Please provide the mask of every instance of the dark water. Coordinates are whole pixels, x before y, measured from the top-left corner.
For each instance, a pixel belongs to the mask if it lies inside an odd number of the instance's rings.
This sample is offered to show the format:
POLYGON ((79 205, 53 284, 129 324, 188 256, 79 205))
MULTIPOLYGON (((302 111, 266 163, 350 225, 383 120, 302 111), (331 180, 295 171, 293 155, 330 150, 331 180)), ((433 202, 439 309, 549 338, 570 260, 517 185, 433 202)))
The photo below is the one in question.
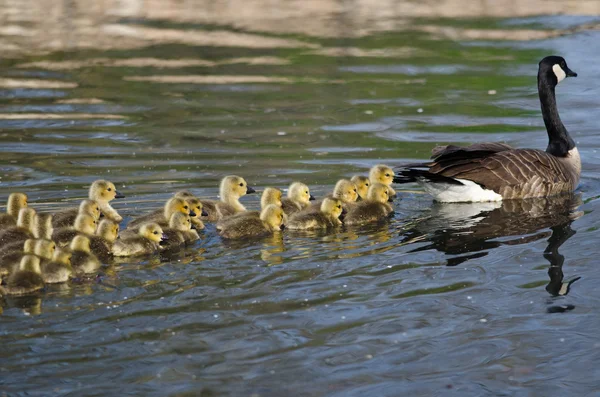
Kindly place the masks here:
MULTIPOLYGON (((594 213, 600 196, 600 143, 598 139, 600 36, 593 10, 582 6, 571 11, 582 16, 542 17, 519 12, 512 16, 493 9, 449 20, 443 7, 429 15, 400 18, 405 5, 377 18, 346 9, 338 21, 323 9, 293 17, 278 9, 267 15, 240 12, 239 23, 219 1, 202 16, 203 1, 151 3, 146 10, 129 1, 109 9, 85 9, 77 1, 43 15, 6 1, 0 42, 8 54, 0 62, 0 196, 19 189, 28 193, 33 207, 45 209, 64 207, 85 196, 88 184, 99 176, 114 181, 128 197, 114 206, 127 217, 157 207, 175 190, 188 187, 200 196, 215 197, 219 178, 232 173, 243 175, 251 185, 286 187, 293 179, 307 182, 315 195, 324 195, 338 178, 359 173, 380 162, 392 165, 427 157, 435 144, 499 140, 517 146, 544 148, 547 141, 540 114, 535 81, 537 63, 545 54, 562 54, 580 77, 563 82, 557 90, 561 116, 577 143, 584 163, 581 184, 574 196, 523 202, 448 205, 434 204, 417 186, 400 186, 395 218, 389 223, 325 234, 291 234, 250 242, 224 243, 209 224, 197 246, 174 255, 108 264, 100 281, 50 287, 39 296, 4 300, 0 307, 0 392, 12 395, 227 395, 376 396, 597 395, 600 372, 598 248, 600 220, 594 213)), ((243 198, 250 208, 258 208, 258 197, 243 198)))

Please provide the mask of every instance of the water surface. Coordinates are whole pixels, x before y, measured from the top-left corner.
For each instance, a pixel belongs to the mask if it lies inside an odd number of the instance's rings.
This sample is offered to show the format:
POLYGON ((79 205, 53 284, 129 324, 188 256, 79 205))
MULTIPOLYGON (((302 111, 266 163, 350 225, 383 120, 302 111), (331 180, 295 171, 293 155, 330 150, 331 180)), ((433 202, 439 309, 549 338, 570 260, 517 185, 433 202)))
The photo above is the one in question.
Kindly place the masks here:
MULTIPOLYGON (((429 9, 409 2, 375 7, 365 0, 350 7, 327 1, 329 7, 277 5, 266 16, 259 4, 190 1, 84 7, 78 0, 58 6, 4 2, 0 45, 7 54, 0 62, 0 198, 18 189, 28 192, 32 206, 45 210, 67 207, 85 196, 88 184, 100 177, 112 180, 128 197, 113 204, 127 218, 157 207, 175 191, 184 187, 203 197, 216 197, 219 178, 230 173, 243 175, 253 187, 286 187, 293 179, 307 182, 316 196, 326 195, 338 178, 366 172, 375 163, 397 164, 427 157, 434 145, 489 140, 543 149, 547 142, 534 83, 538 60, 547 54, 562 54, 580 77, 564 81, 557 90, 561 117, 576 140, 584 163, 581 184, 574 196, 519 202, 444 205, 433 203, 418 186, 397 186, 396 216, 387 223, 329 233, 287 233, 258 241, 224 242, 209 224, 197 245, 177 253, 108 264, 99 280, 48 287, 41 295, 1 301, 0 310, 0 391, 12 395, 283 395, 320 396, 399 395, 595 395, 600 360, 597 259, 600 221, 594 212, 600 196, 600 163, 598 130, 600 40, 594 3, 553 3, 572 15, 539 16, 546 2, 528 7, 465 7, 447 2, 429 9)), ((258 196, 243 198, 249 208, 258 208, 258 196)))

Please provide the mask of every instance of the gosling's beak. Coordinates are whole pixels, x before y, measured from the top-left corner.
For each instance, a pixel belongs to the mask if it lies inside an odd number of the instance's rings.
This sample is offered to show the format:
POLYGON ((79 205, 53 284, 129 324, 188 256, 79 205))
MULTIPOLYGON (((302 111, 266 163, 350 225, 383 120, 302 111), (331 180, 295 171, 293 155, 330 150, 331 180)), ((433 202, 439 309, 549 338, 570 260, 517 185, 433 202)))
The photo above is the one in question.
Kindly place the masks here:
POLYGON ((283 224, 280 225, 280 230, 284 230, 285 229, 285 225, 283 224))
POLYGON ((342 206, 342 211, 341 215, 343 216, 343 215, 347 214, 347 210, 343 207, 342 206))
POLYGON ((196 225, 192 223, 191 228, 193 230, 197 230, 197 229, 196 225))
POLYGON ((247 189, 246 194, 256 193, 254 192, 256 192, 255 189, 251 188, 253 187, 247 186, 247 189))
POLYGON ((202 209, 201 216, 209 216, 208 212, 206 210, 202 209))
POLYGON ((358 196, 356 201, 358 202, 359 201, 363 201, 362 197, 360 195, 358 196))
POLYGON ((119 192, 120 191, 115 190, 115 197, 116 199, 121 198, 125 198, 125 196, 119 192))
POLYGON ((104 218, 105 217, 104 213, 101 212, 100 214, 100 218, 104 218))
POLYGON ((315 197, 311 194, 309 197, 309 201, 314 201, 315 199, 315 197))
POLYGON ((566 68, 566 76, 569 77, 577 77, 577 73, 573 71, 567 67, 566 68))
POLYGON ((196 213, 192 210, 190 210, 189 215, 191 217, 195 217, 196 215, 196 213))
POLYGON ((394 196, 390 196, 388 199, 388 202, 393 202, 394 201, 393 198, 395 195, 394 196))
POLYGON ((163 231, 161 238, 160 244, 162 245, 168 241, 168 237, 163 231))

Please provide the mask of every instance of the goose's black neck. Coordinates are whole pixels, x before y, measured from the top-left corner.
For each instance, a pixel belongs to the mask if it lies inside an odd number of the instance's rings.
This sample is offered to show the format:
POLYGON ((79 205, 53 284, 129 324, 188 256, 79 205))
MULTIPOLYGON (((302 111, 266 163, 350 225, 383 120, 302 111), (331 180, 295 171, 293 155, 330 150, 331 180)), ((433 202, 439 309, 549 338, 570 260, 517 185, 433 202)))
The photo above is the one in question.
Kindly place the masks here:
POLYGON ((542 114, 549 138, 549 143, 546 152, 555 156, 562 157, 567 156, 569 150, 575 148, 575 143, 560 119, 556 103, 555 92, 555 83, 549 80, 545 75, 540 73, 538 76, 538 89, 541 105, 542 114))

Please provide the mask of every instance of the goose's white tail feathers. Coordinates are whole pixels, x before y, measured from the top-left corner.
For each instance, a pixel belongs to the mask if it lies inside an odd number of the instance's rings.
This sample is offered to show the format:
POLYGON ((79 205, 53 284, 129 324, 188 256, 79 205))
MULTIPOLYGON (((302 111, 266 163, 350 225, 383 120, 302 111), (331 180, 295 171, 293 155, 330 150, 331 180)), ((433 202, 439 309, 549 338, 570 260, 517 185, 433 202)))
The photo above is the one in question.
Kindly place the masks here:
POLYGON ((422 178, 418 178, 417 181, 427 192, 433 196, 435 201, 448 203, 459 202, 485 202, 500 201, 502 200, 502 196, 492 190, 482 188, 480 185, 468 180, 455 178, 455 180, 460 182, 463 184, 449 184, 441 182, 433 182, 422 178))

